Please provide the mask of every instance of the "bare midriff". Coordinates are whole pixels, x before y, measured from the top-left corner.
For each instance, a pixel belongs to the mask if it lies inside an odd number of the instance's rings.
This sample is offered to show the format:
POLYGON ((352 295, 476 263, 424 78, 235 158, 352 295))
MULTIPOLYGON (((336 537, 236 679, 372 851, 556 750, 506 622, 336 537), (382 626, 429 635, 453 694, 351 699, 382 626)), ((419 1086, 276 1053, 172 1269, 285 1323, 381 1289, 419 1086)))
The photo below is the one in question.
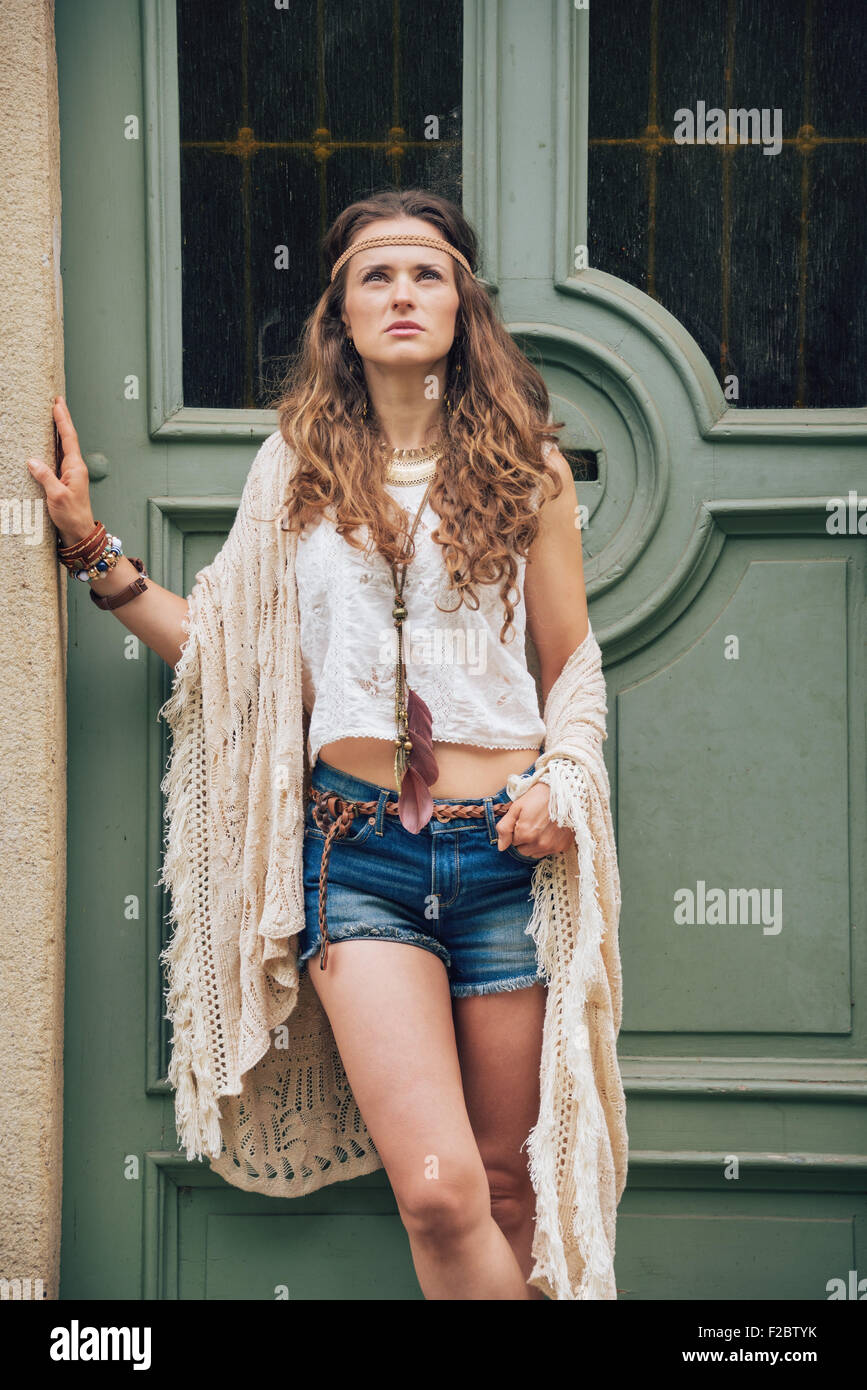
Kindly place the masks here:
MULTIPOLYGON (((523 773, 538 757, 540 748, 492 749, 470 745, 435 741, 433 747, 440 774, 430 790, 433 796, 463 798, 493 795, 504 786, 509 775, 523 773)), ((396 790, 394 771, 394 743, 388 739, 347 737, 322 745, 317 758, 349 775, 396 790)))

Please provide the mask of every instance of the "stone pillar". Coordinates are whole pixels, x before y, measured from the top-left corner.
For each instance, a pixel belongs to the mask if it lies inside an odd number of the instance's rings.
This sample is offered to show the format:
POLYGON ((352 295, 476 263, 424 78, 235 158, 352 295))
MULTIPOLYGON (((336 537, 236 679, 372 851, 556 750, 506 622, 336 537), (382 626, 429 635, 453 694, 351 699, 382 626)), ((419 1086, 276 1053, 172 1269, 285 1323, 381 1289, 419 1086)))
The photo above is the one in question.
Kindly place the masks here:
POLYGON ((55 556, 55 536, 40 488, 25 465, 29 457, 54 460, 52 397, 64 393, 60 243, 59 132, 53 0, 3 0, 0 10, 0 366, 0 753, 3 768, 0 828, 0 1280, 0 1297, 58 1298, 60 1250, 66 841, 66 729, 65 725, 66 579, 55 556))

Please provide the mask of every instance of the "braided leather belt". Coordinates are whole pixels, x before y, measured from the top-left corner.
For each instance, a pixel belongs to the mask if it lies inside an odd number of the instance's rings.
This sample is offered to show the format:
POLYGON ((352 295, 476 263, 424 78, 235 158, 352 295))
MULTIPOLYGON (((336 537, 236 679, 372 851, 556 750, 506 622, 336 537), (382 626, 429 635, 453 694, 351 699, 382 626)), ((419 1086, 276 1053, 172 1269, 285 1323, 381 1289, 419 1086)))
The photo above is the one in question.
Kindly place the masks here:
MULTIPOLYGON (((310 787, 309 798, 314 802, 313 817, 318 828, 325 833, 319 877, 319 907, 318 918, 321 941, 320 958, 320 969, 326 969, 327 953, 329 942, 326 917, 327 875, 331 847, 335 839, 347 833, 355 816, 366 813, 372 823, 379 804, 378 800, 364 801, 346 801, 338 795, 310 787)), ((453 819, 477 818, 486 814, 485 804, 470 805, 459 803, 435 804, 432 817, 442 822, 453 819)), ((504 815, 512 806, 511 801, 492 805, 494 817, 504 815)), ((398 800, 387 800, 384 804, 384 812, 396 815, 398 811, 398 800)))

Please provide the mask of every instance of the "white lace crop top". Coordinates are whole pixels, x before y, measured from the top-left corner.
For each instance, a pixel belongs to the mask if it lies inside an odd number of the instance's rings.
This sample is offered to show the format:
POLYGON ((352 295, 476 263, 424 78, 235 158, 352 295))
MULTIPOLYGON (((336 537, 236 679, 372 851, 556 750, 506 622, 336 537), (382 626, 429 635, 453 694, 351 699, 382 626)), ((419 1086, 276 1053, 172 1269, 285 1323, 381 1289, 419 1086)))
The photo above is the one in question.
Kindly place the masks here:
MULTIPOLYGON (((408 564, 403 594, 408 614, 402 628, 408 685, 424 699, 432 713, 432 740, 496 748, 540 748, 545 734, 535 683, 526 665, 524 586, 526 559, 519 555, 513 626, 505 644, 498 640, 505 614, 499 584, 475 585, 480 607, 458 606, 438 544, 430 538, 440 519, 428 503, 415 531, 415 554, 408 564)), ((392 616, 393 585, 390 567, 377 550, 370 559, 338 535, 332 518, 325 515, 305 525, 298 541, 296 567, 301 631, 302 699, 309 715, 308 754, 311 769, 323 744, 345 737, 372 737, 395 741, 395 666, 397 636, 392 616)), ((413 519, 426 485, 385 485, 413 519)))

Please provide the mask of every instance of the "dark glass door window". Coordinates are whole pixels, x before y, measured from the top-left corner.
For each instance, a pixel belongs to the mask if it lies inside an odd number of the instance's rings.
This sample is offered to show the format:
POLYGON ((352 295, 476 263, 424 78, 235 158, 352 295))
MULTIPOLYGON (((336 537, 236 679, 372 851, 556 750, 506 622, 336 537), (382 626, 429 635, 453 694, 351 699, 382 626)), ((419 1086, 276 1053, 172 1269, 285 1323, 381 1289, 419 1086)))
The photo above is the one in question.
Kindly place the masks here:
POLYGON ((589 264, 628 281, 659 301, 685 325, 716 369, 721 384, 738 379, 731 403, 743 407, 841 407, 867 404, 867 47, 867 5, 798 0, 608 0, 590 10, 589 264), (781 138, 778 153, 773 150, 776 124, 781 138), (712 111, 726 114, 724 130, 712 111), (762 143, 762 113, 769 140, 762 143))
POLYGON ((461 203, 462 0, 296 0, 280 9, 270 0, 177 0, 182 262, 183 394, 185 407, 260 408, 267 404, 306 317, 327 282, 318 247, 327 226, 346 204, 383 188, 425 187, 461 203))

